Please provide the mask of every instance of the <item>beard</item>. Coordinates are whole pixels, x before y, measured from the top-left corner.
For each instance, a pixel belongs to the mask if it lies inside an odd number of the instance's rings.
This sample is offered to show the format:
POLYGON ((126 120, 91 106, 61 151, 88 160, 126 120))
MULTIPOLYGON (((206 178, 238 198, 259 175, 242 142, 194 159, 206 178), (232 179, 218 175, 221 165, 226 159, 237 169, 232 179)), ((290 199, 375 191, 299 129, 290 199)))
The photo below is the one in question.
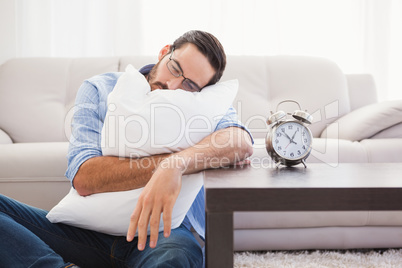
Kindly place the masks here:
POLYGON ((168 86, 165 84, 159 81, 156 81, 157 72, 161 62, 164 57, 151 69, 151 70, 147 76, 147 79, 152 91, 156 89, 168 89, 168 86))

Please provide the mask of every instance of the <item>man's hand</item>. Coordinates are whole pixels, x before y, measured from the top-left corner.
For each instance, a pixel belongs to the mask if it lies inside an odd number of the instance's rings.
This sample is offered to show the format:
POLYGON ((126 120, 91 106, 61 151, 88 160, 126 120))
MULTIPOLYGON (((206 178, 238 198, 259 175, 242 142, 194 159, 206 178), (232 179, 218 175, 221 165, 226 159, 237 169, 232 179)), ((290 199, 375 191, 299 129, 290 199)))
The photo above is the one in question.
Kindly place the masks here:
POLYGON ((133 239, 138 228, 138 249, 142 251, 145 247, 147 238, 147 228, 150 223, 150 247, 152 248, 156 247, 159 233, 160 217, 163 212, 164 237, 169 237, 171 231, 172 213, 175 202, 180 192, 182 176, 184 168, 174 156, 172 156, 162 161, 155 171, 153 175, 141 193, 136 206, 132 215, 131 215, 129 228, 127 234, 127 241, 131 242, 133 239))
POLYGON ((248 133, 241 129, 236 127, 231 127, 219 130, 208 136, 196 145, 171 155, 160 162, 151 178, 142 191, 136 206, 132 215, 131 215, 129 228, 127 234, 127 242, 132 241, 138 228, 138 249, 143 250, 146 244, 148 223, 150 226, 150 248, 156 247, 159 233, 159 226, 161 214, 163 213, 164 231, 164 237, 170 237, 173 208, 181 189, 182 175, 195 173, 205 169, 231 165, 245 165, 251 162, 246 158, 252 154, 252 145, 251 139, 248 133), (219 161, 218 166, 216 160, 225 160, 219 161))

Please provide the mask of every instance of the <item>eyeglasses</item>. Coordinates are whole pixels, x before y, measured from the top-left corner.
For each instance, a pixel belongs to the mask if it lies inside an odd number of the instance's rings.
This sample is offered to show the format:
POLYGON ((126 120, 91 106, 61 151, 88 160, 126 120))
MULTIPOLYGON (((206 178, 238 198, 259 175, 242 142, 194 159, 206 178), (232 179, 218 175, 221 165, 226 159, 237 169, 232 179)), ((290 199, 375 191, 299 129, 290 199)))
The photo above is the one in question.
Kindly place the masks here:
POLYGON ((183 75, 183 72, 178 62, 177 62, 173 59, 172 59, 174 51, 174 47, 169 58, 169 60, 166 65, 171 74, 175 77, 181 77, 181 75, 184 79, 182 82, 183 91, 184 90, 192 92, 199 92, 201 89, 198 85, 183 75))

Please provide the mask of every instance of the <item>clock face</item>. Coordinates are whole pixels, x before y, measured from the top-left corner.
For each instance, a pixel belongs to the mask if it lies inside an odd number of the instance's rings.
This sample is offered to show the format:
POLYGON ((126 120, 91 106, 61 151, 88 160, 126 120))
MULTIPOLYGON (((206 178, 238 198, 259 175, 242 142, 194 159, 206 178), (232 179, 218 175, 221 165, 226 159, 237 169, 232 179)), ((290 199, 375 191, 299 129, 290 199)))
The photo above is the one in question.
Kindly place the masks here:
POLYGON ((312 142, 312 138, 310 132, 306 127, 299 123, 291 121, 287 121, 278 125, 272 139, 272 145, 277 154, 282 157, 287 159, 294 160, 300 159, 304 157, 309 153, 312 142))

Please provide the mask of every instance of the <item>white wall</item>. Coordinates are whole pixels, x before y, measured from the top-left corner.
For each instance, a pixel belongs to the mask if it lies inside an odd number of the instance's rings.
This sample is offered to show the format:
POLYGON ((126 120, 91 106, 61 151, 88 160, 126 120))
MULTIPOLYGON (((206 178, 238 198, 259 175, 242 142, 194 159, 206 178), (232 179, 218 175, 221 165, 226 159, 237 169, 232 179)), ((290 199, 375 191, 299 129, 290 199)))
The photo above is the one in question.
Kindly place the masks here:
POLYGON ((222 42, 228 55, 271 55, 282 54, 315 56, 327 58, 336 62, 345 73, 370 73, 374 75, 378 90, 380 100, 395 99, 402 99, 402 81, 400 74, 402 65, 402 0, 345 0, 331 1, 309 0, 266 0, 260 1, 228 0, 173 0, 167 5, 165 0, 0 0, 0 64, 8 59, 16 57, 85 57, 131 55, 155 55, 163 45, 171 42, 181 34, 190 29, 206 30, 216 35, 222 42))
POLYGON ((8 59, 16 57, 16 22, 15 18, 16 14, 15 9, 15 0, 0 0, 0 64, 4 63, 8 59))

